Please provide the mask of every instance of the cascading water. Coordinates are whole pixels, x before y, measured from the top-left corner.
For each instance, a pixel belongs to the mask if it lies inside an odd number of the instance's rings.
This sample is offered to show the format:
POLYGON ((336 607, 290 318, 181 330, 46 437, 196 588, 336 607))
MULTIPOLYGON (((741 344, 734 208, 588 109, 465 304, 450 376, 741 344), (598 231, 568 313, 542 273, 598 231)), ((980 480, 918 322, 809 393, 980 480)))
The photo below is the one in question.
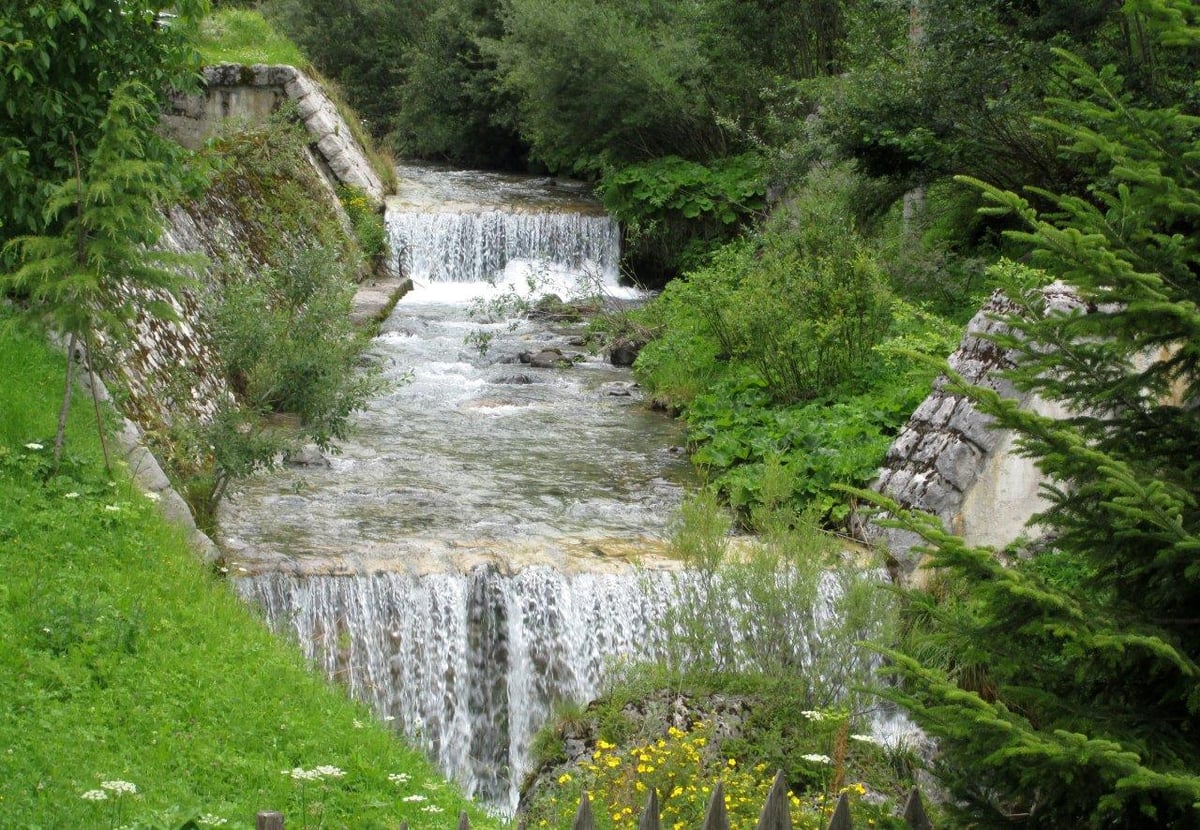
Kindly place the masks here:
POLYGON ((532 273, 564 297, 578 278, 616 293, 616 225, 568 184, 401 168, 405 189, 388 204, 389 234, 417 288, 401 301, 372 346, 385 378, 395 383, 358 415, 354 433, 326 463, 292 468, 247 483, 222 510, 222 541, 242 594, 263 605, 273 627, 294 631, 312 659, 418 740, 468 791, 503 808, 512 808, 532 737, 556 700, 585 701, 597 693, 609 661, 654 655, 678 576, 656 554, 690 473, 678 424, 641 406, 627 371, 582 353, 570 368, 538 369, 520 363, 519 353, 554 347, 579 354, 576 331, 523 319, 480 321, 471 303, 524 289, 532 273), (484 353, 464 339, 479 331, 490 335, 484 353))
POLYGON ((389 205, 389 242, 399 258, 401 272, 419 282, 483 283, 497 280, 511 262, 545 262, 613 288, 616 284, 619 253, 619 230, 616 222, 592 202, 580 198, 579 186, 550 179, 532 179, 491 174, 437 171, 409 166, 398 168, 405 185, 389 205))
POLYGON ((272 626, 293 631, 311 659, 386 717, 394 718, 428 747, 444 768, 455 773, 475 797, 501 805, 515 805, 520 774, 526 770, 531 737, 547 718, 556 700, 587 701, 599 693, 608 662, 621 657, 653 656, 663 640, 662 616, 683 576, 670 572, 565 575, 549 567, 531 567, 506 577, 493 566, 481 566, 468 574, 442 573, 420 577, 393 572, 357 577, 299 577, 274 572, 242 580, 241 591, 263 607, 272 626))

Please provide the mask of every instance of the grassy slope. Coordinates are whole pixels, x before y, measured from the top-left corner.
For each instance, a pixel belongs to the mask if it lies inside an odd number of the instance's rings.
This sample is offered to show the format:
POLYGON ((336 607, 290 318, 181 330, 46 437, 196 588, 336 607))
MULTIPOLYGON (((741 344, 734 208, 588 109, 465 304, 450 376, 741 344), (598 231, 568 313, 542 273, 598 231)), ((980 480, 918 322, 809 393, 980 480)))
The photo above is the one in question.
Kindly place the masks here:
POLYGON ((228 827, 252 826, 256 810, 280 809, 289 816, 288 827, 314 826, 323 813, 323 827, 394 827, 403 819, 420 828, 436 817, 420 809, 433 804, 445 810, 439 824, 448 824, 465 801, 434 775, 421 755, 401 744, 340 691, 309 671, 297 650, 275 639, 224 583, 202 568, 175 529, 165 526, 152 505, 120 472, 114 484, 106 480, 87 398, 77 397, 68 433, 69 461, 57 476, 49 473, 50 450, 63 372, 62 358, 46 348, 43 334, 0 306, 0 607, 0 814, 4 826, 91 827, 122 823, 109 811, 122 807, 123 819, 208 813, 229 819, 228 827), (346 771, 343 778, 302 788, 280 770, 331 764, 346 771), (81 794, 112 778, 134 782, 140 794, 98 803, 81 799, 81 794), (409 773, 413 780, 401 786, 388 780, 388 773, 409 773), (402 801, 408 794, 421 794, 429 801, 402 801), (302 821, 302 796, 311 815, 302 821))

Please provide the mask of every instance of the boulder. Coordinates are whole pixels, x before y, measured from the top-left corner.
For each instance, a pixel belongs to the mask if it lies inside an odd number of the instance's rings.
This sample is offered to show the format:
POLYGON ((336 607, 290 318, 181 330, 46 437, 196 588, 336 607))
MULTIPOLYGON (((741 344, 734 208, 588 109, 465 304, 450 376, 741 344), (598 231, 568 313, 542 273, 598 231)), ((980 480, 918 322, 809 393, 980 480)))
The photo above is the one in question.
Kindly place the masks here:
POLYGON ((545 348, 535 353, 524 352, 519 355, 520 361, 536 368, 567 368, 574 364, 572 359, 564 354, 558 348, 545 348))
POLYGON ((632 366, 644 344, 625 338, 621 338, 614 342, 609 350, 609 360, 612 365, 620 367, 632 366))

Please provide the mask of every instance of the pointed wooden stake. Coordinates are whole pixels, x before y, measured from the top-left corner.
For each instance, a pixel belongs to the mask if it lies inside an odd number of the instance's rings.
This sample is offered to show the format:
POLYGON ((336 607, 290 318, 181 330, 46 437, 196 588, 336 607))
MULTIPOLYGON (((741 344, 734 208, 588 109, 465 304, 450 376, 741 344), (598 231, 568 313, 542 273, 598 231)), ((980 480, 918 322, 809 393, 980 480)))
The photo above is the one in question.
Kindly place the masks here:
POLYGON ((639 819, 638 826, 638 830, 660 830, 661 826, 660 819, 660 807, 657 794, 657 789, 652 788, 645 807, 639 819))
POLYGON ((836 807, 832 816, 827 830, 852 830, 852 824, 850 814, 849 801, 846 793, 842 793, 838 800, 836 807))
POLYGON ((756 830, 792 830, 787 791, 787 785, 783 772, 778 770, 756 826, 756 830))
POLYGON ((460 813, 457 828, 457 830, 470 830, 470 822, 469 817, 466 811, 463 809, 460 813))
POLYGON ((723 783, 718 781, 712 794, 701 830, 730 830, 730 824, 724 798, 723 783))
POLYGON ((595 830, 595 822, 587 793, 583 792, 580 803, 572 828, 572 830, 595 830))
POLYGON ((907 800, 902 816, 907 825, 914 830, 933 830, 932 825, 924 809, 921 797, 917 788, 913 787, 907 800))

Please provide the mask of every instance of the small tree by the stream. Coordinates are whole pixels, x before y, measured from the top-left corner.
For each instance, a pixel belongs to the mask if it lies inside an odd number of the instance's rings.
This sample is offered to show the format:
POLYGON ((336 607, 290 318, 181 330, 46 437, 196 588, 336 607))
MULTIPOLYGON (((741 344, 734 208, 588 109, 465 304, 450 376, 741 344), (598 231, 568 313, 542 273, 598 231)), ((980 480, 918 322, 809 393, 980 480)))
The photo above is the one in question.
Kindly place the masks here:
MULTIPOLYGON (((988 549, 971 548, 929 519, 905 519, 930 541, 941 593, 912 593, 914 617, 928 624, 903 650, 888 652, 903 683, 892 693, 941 744, 935 770, 949 789, 950 807, 976 827, 1192 827, 1200 824, 1200 566, 1200 311, 1200 119, 1184 105, 1154 106, 1126 92, 1113 69, 1094 70, 1077 57, 1060 52, 1060 71, 1074 86, 1075 97, 1050 102, 1059 115, 1043 124, 1063 136, 1062 149, 1089 171, 1093 183, 1085 198, 1038 193, 1054 205, 1055 215, 1039 214, 1020 196, 989 187, 983 190, 995 211, 1016 214, 1028 229, 1011 236, 1030 247, 1034 266, 1003 264, 995 270, 1020 310, 1006 320, 1013 334, 998 339, 1019 355, 1012 379, 1018 388, 1061 403, 1071 415, 1061 421, 1038 416, 988 390, 970 390, 980 409, 1019 434, 1022 448, 1047 475, 1050 506, 1037 519, 1049 534, 1030 559, 1006 566, 988 549), (1041 286, 1056 276, 1068 283, 1082 300, 1080 309, 1052 309, 1041 286)), ((1159 48, 1200 56, 1200 9, 1193 4, 1145 2, 1136 21, 1157 33, 1159 48)))
MULTIPOLYGON (((155 248, 163 227, 159 207, 170 199, 178 183, 171 150, 153 131, 158 119, 153 91, 141 83, 127 83, 116 89, 99 127, 99 140, 93 152, 82 158, 73 146, 74 175, 52 188, 43 215, 47 226, 59 229, 55 234, 16 237, 5 246, 6 253, 14 253, 19 266, 11 273, 0 275, 0 286, 27 298, 68 341, 67 372, 54 446, 55 463, 61 459, 73 382, 73 355, 80 340, 88 349, 88 372, 94 371, 97 331, 119 340, 139 313, 149 313, 169 320, 174 313, 168 302, 150 299, 180 284, 179 269, 193 259, 155 248)), ((104 432, 97 404, 96 417, 102 440, 104 432)))

